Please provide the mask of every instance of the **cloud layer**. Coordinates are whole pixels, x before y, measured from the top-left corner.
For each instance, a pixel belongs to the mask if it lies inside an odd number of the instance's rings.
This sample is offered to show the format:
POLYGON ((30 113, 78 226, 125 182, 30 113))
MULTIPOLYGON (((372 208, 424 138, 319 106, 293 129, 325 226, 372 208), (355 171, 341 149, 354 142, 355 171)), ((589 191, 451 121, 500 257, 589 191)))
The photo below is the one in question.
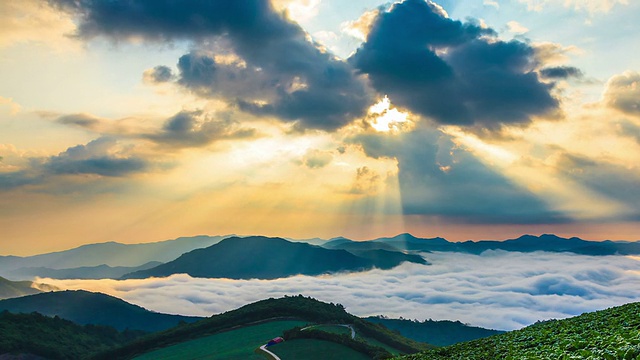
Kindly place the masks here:
POLYGON ((382 314, 389 316, 416 319, 451 319, 489 328, 502 329, 517 329, 543 319, 562 318, 640 300, 640 262, 636 259, 618 256, 596 257, 548 253, 521 254, 498 251, 488 251, 480 255, 441 253, 424 254, 432 265, 405 264, 388 271, 377 270, 356 274, 342 274, 317 277, 299 276, 276 280, 195 279, 185 275, 143 280, 38 280, 64 289, 82 289, 105 292, 155 311, 205 316, 233 309, 264 298, 300 294, 314 297, 324 301, 342 303, 349 312, 362 316, 382 314))

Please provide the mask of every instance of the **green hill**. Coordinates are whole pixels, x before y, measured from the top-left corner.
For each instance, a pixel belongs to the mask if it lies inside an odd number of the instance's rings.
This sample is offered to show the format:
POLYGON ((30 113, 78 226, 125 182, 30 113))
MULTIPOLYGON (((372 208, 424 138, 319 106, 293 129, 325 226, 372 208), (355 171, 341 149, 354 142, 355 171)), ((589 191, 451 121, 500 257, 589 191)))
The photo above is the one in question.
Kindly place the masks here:
POLYGON ((381 256, 379 250, 358 256, 344 250, 334 250, 304 243, 295 243, 279 238, 271 238, 259 236, 241 238, 229 238, 207 248, 194 250, 184 254, 175 260, 147 270, 139 271, 124 276, 124 278, 140 278, 169 276, 178 273, 186 273, 194 277, 244 279, 256 278, 263 279, 270 279, 286 277, 299 274, 310 275, 317 275, 325 273, 343 271, 358 271, 370 269, 374 267, 385 268, 396 266, 404 261, 425 262, 422 258, 418 256, 399 253, 389 253, 396 256, 381 256))
POLYGON ((640 303, 632 303, 622 306, 585 314, 564 320, 553 320, 536 323, 523 329, 468 342, 453 345, 399 358, 412 360, 489 359, 590 359, 623 360, 640 358, 640 303))
POLYGON ((0 299, 4 299, 18 297, 26 295, 35 294, 41 292, 41 291, 32 287, 33 283, 30 281, 11 281, 0 276, 0 299))
POLYGON ((134 339, 141 335, 139 332, 131 331, 119 332, 113 328, 89 325, 81 326, 60 318, 50 318, 37 313, 27 314, 13 314, 6 312, 0 312, 0 358, 9 358, 13 356, 19 358, 31 358, 35 355, 51 360, 66 359, 81 359, 88 358, 91 354, 105 350, 114 346, 121 345, 134 339))
MULTIPOLYGON (((288 319, 320 324, 347 324, 352 325, 357 333, 405 353, 413 353, 429 347, 429 345, 415 342, 389 330, 383 326, 369 322, 346 312, 341 305, 325 303, 317 300, 300 296, 262 300, 225 313, 213 316, 195 323, 187 324, 158 333, 152 334, 119 348, 101 354, 95 359, 127 359, 160 349, 218 334, 244 326, 272 320, 281 320, 288 319)), ((308 333, 302 330, 304 336, 311 336, 315 333, 311 330, 308 333)), ((215 348, 210 351, 215 352, 215 348)))
POLYGON ((12 313, 26 313, 37 312, 47 316, 58 316, 82 325, 89 324, 110 326, 120 330, 132 329, 150 332, 164 330, 175 326, 182 322, 192 322, 202 319, 197 317, 190 317, 157 313, 149 311, 139 306, 128 303, 122 300, 108 295, 79 290, 77 291, 68 291, 50 292, 3 300, 0 301, 0 311, 6 310, 12 313))
POLYGON ((503 333, 502 331, 488 329, 466 325, 458 321, 454 321, 442 320, 438 321, 432 320, 419 321, 404 319, 391 319, 383 317, 369 317, 365 320, 382 324, 392 330, 397 331, 405 337, 418 341, 427 343, 438 346, 446 346, 458 343, 487 337, 503 333))

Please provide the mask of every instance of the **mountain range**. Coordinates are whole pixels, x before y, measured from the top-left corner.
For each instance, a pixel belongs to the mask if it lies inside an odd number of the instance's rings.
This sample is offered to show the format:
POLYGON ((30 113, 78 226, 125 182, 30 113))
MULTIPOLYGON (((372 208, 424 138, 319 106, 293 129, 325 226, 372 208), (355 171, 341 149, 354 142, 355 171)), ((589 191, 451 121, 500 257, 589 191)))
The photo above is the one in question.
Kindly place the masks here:
POLYGON ((259 236, 242 238, 236 237, 229 238, 207 248, 194 250, 184 254, 175 260, 147 270, 143 270, 127 274, 123 278, 163 277, 178 273, 186 273, 193 277, 244 279, 256 278, 261 279, 272 279, 301 274, 306 275, 317 275, 331 272, 348 271, 359 271, 375 268, 388 269, 407 261, 425 264, 425 260, 420 256, 382 250, 359 251, 358 255, 342 249, 329 249, 301 242, 292 242, 279 238, 271 238, 259 236))
MULTIPOLYGON (((350 271, 375 267, 387 269, 406 261, 421 263, 427 263, 418 253, 438 251, 443 252, 460 252, 478 254, 488 250, 527 252, 541 251, 554 252, 567 252, 586 255, 640 255, 640 243, 623 241, 589 241, 574 237, 564 238, 551 234, 538 236, 528 235, 501 241, 491 240, 452 242, 440 237, 430 238, 420 238, 406 233, 391 237, 386 237, 365 241, 355 241, 343 237, 326 240, 316 238, 304 240, 285 240, 308 252, 315 252, 318 259, 322 258, 321 264, 285 264, 293 259, 286 259, 286 255, 297 254, 298 250, 274 248, 248 240, 234 250, 229 246, 206 250, 217 258, 191 254, 186 257, 192 260, 203 261, 203 264, 187 264, 177 258, 192 251, 213 246, 231 236, 197 236, 144 244, 122 244, 114 242, 84 245, 74 249, 25 257, 9 256, 0 256, 0 276, 12 280, 32 280, 37 277, 48 277, 62 279, 78 278, 87 279, 138 277, 152 274, 159 276, 181 272, 193 274, 230 276, 234 278, 256 277, 261 278, 272 278, 278 274, 294 275, 299 273, 308 275, 336 271, 350 271), (216 270, 216 265, 228 262, 231 267, 245 264, 247 268, 254 266, 270 268, 272 273, 264 274, 236 269, 232 271, 216 270), (342 266, 333 260, 332 256, 320 257, 317 243, 322 248, 335 251, 340 250, 345 262, 342 266), (313 245, 317 250, 309 250, 313 245)), ((248 237, 242 239, 261 238, 265 237, 248 237)))

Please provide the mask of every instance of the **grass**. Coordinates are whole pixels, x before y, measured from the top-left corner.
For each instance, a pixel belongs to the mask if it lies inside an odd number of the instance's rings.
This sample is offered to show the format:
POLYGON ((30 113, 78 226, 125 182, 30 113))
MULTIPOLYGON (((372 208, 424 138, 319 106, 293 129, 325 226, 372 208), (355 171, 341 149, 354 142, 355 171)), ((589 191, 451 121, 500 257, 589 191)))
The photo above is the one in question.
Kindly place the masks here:
POLYGON ((356 335, 356 340, 360 339, 373 346, 377 346, 383 348, 393 355, 398 355, 405 354, 399 350, 392 347, 377 340, 372 338, 366 337, 360 335, 356 335))
POLYGON ((304 326, 308 322, 291 320, 285 321, 274 321, 240 328, 188 341, 150 352, 134 358, 138 360, 154 360, 158 359, 175 360, 215 359, 236 360, 265 360, 264 356, 253 352, 257 348, 266 343, 271 339, 281 335, 283 331, 298 326, 304 326))
POLYGON ((351 336, 351 329, 345 326, 335 325, 314 325, 316 326, 312 326, 308 329, 311 329, 323 331, 336 334, 345 334, 351 336))
POLYGON ((271 347, 268 349, 284 360, 293 359, 318 360, 370 360, 367 356, 352 349, 346 346, 335 343, 322 340, 308 339, 297 339, 293 340, 287 341, 271 347))

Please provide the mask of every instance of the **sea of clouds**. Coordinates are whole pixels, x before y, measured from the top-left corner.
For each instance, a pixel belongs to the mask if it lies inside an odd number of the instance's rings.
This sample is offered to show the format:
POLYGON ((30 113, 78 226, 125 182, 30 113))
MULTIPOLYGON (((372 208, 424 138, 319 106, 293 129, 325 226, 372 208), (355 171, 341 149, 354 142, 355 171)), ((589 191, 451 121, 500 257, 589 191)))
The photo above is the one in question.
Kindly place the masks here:
POLYGON ((487 251, 480 255, 456 253, 434 253, 422 254, 432 265, 406 263, 391 270, 374 270, 361 273, 334 274, 316 277, 300 276, 274 280, 240 280, 195 278, 182 274, 167 277, 137 280, 65 280, 43 279, 37 280, 65 289, 82 289, 106 293, 157 312, 206 316, 234 309, 248 303, 267 298, 301 294, 324 301, 343 304, 349 312, 361 316, 384 314, 388 316, 422 320, 427 319, 459 320, 472 325, 505 330, 517 329, 541 320, 553 318, 559 319, 640 300, 640 258, 628 256, 603 256, 599 257, 560 253, 522 253, 499 251, 487 251))

